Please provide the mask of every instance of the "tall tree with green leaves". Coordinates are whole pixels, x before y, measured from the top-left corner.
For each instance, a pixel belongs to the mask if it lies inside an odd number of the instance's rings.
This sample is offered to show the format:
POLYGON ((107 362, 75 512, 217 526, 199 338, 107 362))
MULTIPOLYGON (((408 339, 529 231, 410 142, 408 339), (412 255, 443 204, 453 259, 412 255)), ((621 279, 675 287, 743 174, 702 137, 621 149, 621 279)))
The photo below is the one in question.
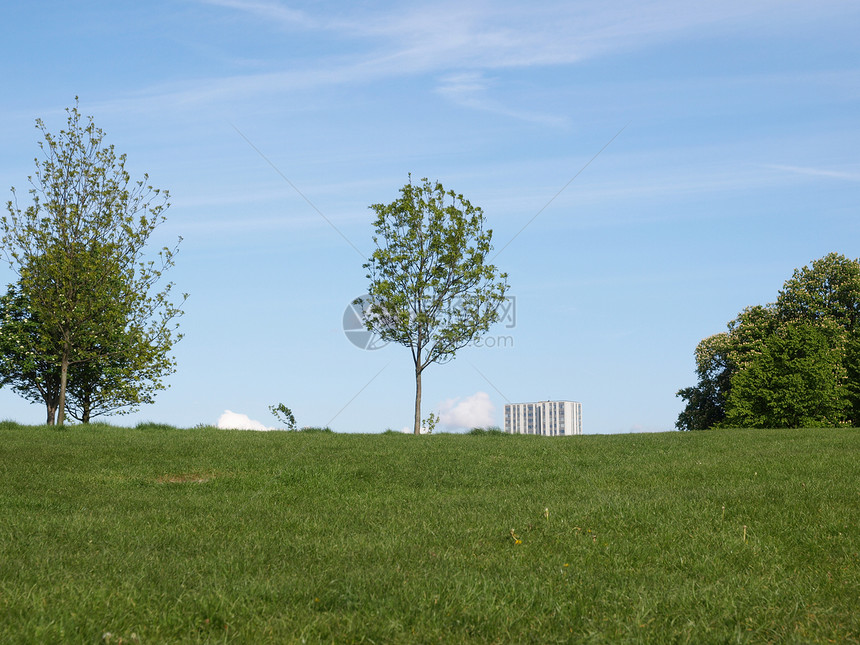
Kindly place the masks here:
POLYGON ((702 351, 712 345, 709 338, 701 342, 696 353, 698 384, 677 393, 688 402, 675 425, 680 429, 697 429, 716 426, 785 427, 860 424, 860 262, 836 253, 831 253, 793 272, 780 291, 776 303, 745 308, 728 326, 728 332, 710 338, 720 338, 720 352, 702 351))
POLYGON ((733 365, 728 355, 731 348, 731 340, 728 333, 724 332, 707 337, 698 344, 695 352, 696 370, 699 380, 697 385, 681 389, 675 394, 687 402, 676 423, 678 429, 684 431, 708 429, 722 422, 726 415, 726 398, 729 391, 733 365))
POLYGON ((80 393, 97 391, 128 401, 132 392, 161 387, 161 378, 175 369, 169 353, 180 337, 177 321, 183 311, 172 300, 172 282, 158 286, 164 272, 172 266, 178 245, 161 248, 153 259, 145 259, 145 249, 154 231, 165 219, 169 194, 148 184, 148 175, 134 182, 125 167, 126 155, 117 155, 113 146, 104 144, 104 132, 94 125, 92 117, 83 120, 76 106, 67 110, 67 127, 54 136, 39 118, 35 123, 42 136, 35 174, 29 178, 31 205, 20 208, 15 190, 0 221, 2 248, 10 265, 19 275, 18 288, 28 304, 31 319, 38 327, 42 359, 51 361, 60 377, 57 405, 57 424, 64 424, 71 369, 78 369, 80 393), (152 378, 146 386, 141 379, 142 373, 152 378))
POLYGON ((767 337, 761 347, 734 376, 728 400, 728 413, 724 425, 732 427, 768 428, 833 427, 843 423, 848 400, 841 390, 844 372, 842 357, 834 341, 835 336, 834 325, 828 331, 825 326, 799 322, 790 322, 782 325, 767 337))
MULTIPOLYGON (((104 325, 95 341, 103 347, 91 347, 89 352, 100 357, 91 361, 71 364, 67 380, 66 413, 85 424, 98 415, 132 412, 142 404, 152 402, 156 391, 165 389, 161 378, 172 370, 172 359, 126 329, 121 324, 112 329, 104 325)), ((27 400, 44 403, 47 411, 46 423, 51 424, 55 422, 59 398, 60 375, 57 343, 44 330, 32 312, 27 300, 17 285, 10 285, 7 293, 0 297, 0 387, 8 386, 27 400)))
POLYGON ((830 319, 846 330, 852 332, 860 332, 860 261, 850 259, 838 253, 830 253, 822 258, 812 261, 810 265, 794 270, 792 277, 784 283, 783 289, 779 292, 776 305, 782 320, 791 321, 803 321, 811 323, 825 319, 830 319))
POLYGON ((388 341, 396 342, 409 348, 413 358, 415 382, 414 433, 421 433, 422 372, 432 363, 444 363, 453 359, 457 351, 479 338, 499 319, 499 307, 508 291, 507 276, 490 263, 488 256, 491 250, 492 230, 486 229, 483 211, 452 190, 445 190, 441 183, 422 178, 420 184, 413 184, 411 179, 400 191, 400 197, 389 204, 375 204, 370 207, 376 213, 374 241, 377 247, 364 267, 367 271, 369 303, 360 299, 355 302, 368 310, 367 327, 388 341))
POLYGON ((695 350, 696 372, 699 379, 697 385, 679 390, 675 395, 687 401, 675 424, 679 430, 704 430, 720 425, 727 417, 730 405, 729 398, 735 375, 747 366, 752 356, 759 354, 765 341, 775 328, 776 316, 773 305, 756 305, 745 309, 727 325, 728 331, 702 339, 695 350))
POLYGON ((837 253, 830 253, 799 269, 795 269, 791 278, 786 281, 777 298, 776 307, 781 320, 804 322, 821 328, 827 333, 834 350, 840 354, 844 369, 838 385, 842 395, 847 401, 844 407, 845 422, 860 426, 860 260, 851 259, 837 253))
POLYGON ((37 318, 32 312, 27 298, 17 284, 8 286, 7 293, 0 297, 0 387, 9 387, 28 401, 43 403, 46 407, 46 424, 53 424, 59 403, 60 375, 58 367, 58 348, 52 345, 50 338, 45 336, 37 318))

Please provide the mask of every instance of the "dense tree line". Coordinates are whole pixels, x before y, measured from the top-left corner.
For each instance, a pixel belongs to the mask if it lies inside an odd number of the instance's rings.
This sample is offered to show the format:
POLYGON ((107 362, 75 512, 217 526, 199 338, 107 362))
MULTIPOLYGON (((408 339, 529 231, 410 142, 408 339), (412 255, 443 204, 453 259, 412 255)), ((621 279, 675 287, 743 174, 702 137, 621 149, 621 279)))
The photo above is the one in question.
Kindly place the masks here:
POLYGON ((715 427, 829 427, 843 425, 860 425, 860 261, 832 253, 794 272, 779 292, 775 303, 747 307, 728 323, 728 331, 703 339, 695 351, 697 385, 682 389, 676 394, 687 402, 676 423, 679 430, 697 430, 715 427))

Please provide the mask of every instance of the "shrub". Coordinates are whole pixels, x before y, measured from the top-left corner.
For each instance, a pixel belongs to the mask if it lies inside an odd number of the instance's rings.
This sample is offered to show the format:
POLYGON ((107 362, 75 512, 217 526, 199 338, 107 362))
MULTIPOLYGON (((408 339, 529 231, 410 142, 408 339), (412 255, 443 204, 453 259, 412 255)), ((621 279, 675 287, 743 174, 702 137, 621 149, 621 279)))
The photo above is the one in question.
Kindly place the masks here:
POLYGON ((135 429, 142 430, 176 430, 176 427, 168 424, 151 422, 139 422, 135 427, 135 429))
POLYGON ((483 428, 476 427, 471 429, 467 434, 474 435, 502 435, 507 434, 498 427, 494 426, 493 427, 483 428))

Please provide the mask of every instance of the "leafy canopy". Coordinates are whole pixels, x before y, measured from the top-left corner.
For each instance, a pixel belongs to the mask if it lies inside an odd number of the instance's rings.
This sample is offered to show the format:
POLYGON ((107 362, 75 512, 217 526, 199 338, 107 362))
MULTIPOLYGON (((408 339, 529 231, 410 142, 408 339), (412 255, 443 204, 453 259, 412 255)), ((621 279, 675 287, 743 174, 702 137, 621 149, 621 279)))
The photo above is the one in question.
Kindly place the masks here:
POLYGON ((377 247, 365 265, 370 283, 368 290, 370 302, 355 301, 370 312, 365 325, 385 339, 410 348, 416 374, 415 433, 420 433, 421 373, 430 364, 451 361, 459 350, 481 337, 499 317, 498 309, 508 291, 507 275, 499 272, 487 259, 492 247, 492 230, 486 229, 483 211, 459 194, 425 178, 414 185, 411 180, 400 191, 400 197, 389 204, 375 204, 370 207, 376 213, 374 241, 377 247))
POLYGON ((727 332, 704 339, 696 349, 698 385, 678 391, 678 395, 687 402, 676 423, 680 430, 699 430, 717 426, 774 427, 823 427, 860 423, 860 262, 832 253, 792 272, 773 304, 748 307, 729 323, 727 332))
MULTIPOLYGON (((53 421, 51 409, 56 410, 61 425, 67 408, 67 389, 77 388, 80 416, 86 420, 97 409, 112 410, 149 400, 153 390, 163 388, 161 379, 175 369, 169 350, 181 338, 176 321, 183 311, 171 299, 172 282, 156 289, 163 272, 173 266, 177 247, 161 249, 154 259, 145 259, 144 252, 152 234, 165 219, 169 194, 148 184, 148 175, 134 182, 125 167, 126 158, 104 143, 104 132, 95 126, 91 117, 83 120, 76 106, 67 110, 67 128, 53 135, 39 119, 41 159, 36 159, 36 173, 29 178, 31 204, 21 209, 15 189, 0 222, 2 252, 19 277, 15 290, 26 304, 32 334, 27 338, 32 351, 50 364, 52 374, 60 375, 57 399, 46 403, 49 423, 53 421)), ((16 391, 27 390, 27 379, 17 378, 16 391)), ((40 390, 34 379, 29 379, 31 389, 40 390)), ((6 374, 17 369, 4 363, 6 374)))

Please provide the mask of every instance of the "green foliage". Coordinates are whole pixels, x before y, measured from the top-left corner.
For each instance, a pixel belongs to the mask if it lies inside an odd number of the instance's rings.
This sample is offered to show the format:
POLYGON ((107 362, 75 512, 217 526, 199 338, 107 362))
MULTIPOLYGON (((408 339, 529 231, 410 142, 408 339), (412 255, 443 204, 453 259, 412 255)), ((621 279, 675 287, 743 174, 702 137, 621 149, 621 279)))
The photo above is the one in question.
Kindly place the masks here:
POLYGON ((499 317, 498 307, 503 301, 508 288, 506 274, 499 272, 487 259, 491 250, 492 230, 486 229, 483 211, 458 194, 426 179, 418 185, 412 185, 411 181, 400 190, 401 197, 388 205, 377 204, 370 206, 376 214, 374 242, 378 246, 364 267, 368 270, 370 303, 358 299, 356 303, 371 312, 365 324, 387 341, 392 341, 410 348, 414 364, 416 383, 414 434, 421 433, 421 374, 429 364, 451 361, 459 349, 480 338, 499 317))
POLYGON ((278 403, 278 406, 272 405, 268 406, 270 411, 277 421, 285 425, 285 428, 290 431, 296 431, 296 420, 291 410, 282 403, 278 403))
POLYGON ((697 386, 685 388, 676 394, 688 402, 685 408, 680 414, 675 426, 682 430, 703 430, 718 424, 725 418, 726 397, 730 387, 730 380, 733 366, 729 361, 728 353, 730 349, 729 335, 725 333, 711 336, 701 341, 696 348, 696 372, 699 378, 697 386))
POLYGON ((468 433, 469 435, 484 436, 490 435, 495 436, 502 435, 506 435, 506 433, 498 427, 492 427, 484 428, 476 427, 471 429, 468 433))
POLYGON ((129 643, 134 632, 142 643, 572 643, 851 643, 860 641, 860 526, 855 520, 860 514, 860 437, 855 429, 772 430, 581 437, 549 442, 526 436, 488 437, 450 434, 419 442, 379 435, 80 427, 56 442, 56 430, 41 426, 0 429, 0 643, 129 643))
POLYGON ((812 323, 824 320, 832 320, 840 327, 847 330, 857 330, 860 322, 860 262, 835 253, 831 253, 823 258, 812 262, 811 266, 794 270, 792 278, 786 282, 777 299, 777 307, 782 319, 792 321, 797 320, 812 323))
POLYGON ((28 298, 22 293, 19 285, 10 285, 6 294, 0 297, 0 387, 7 386, 29 401, 45 403, 47 412, 46 424, 53 422, 59 400, 60 376, 58 347, 51 342, 51 338, 43 333, 38 317, 31 309, 28 298))
POLYGON ((696 349, 698 385, 677 392, 687 403, 675 425, 682 430, 694 430, 720 426, 757 427, 815 427, 857 424, 860 420, 860 262, 837 254, 830 254, 795 272, 786 282, 775 303, 745 308, 728 326, 727 332, 704 339, 696 349))
POLYGON ((44 140, 39 143, 43 156, 30 180, 31 205, 21 209, 13 187, 13 199, 7 203, 8 214, 0 217, 3 253, 19 277, 2 306, 17 311, 14 324, 4 330, 30 357, 23 366, 4 353, 0 370, 6 383, 30 400, 41 398, 46 404, 48 423, 63 423, 67 411, 84 423, 97 414, 133 411, 141 404, 151 402, 156 391, 164 389, 163 378, 176 368, 169 351, 180 338, 176 321, 183 313, 171 300, 172 282, 156 290, 163 272, 173 266, 176 248, 161 248, 156 259, 144 260, 144 250, 153 232, 164 220, 169 194, 147 184, 148 176, 134 182, 125 168, 126 157, 103 143, 104 134, 90 119, 83 120, 76 107, 67 110, 67 128, 54 136, 39 119, 35 123, 44 140))
MULTIPOLYGON (((152 403, 156 391, 164 388, 158 375, 172 369, 167 355, 159 352, 132 331, 120 328, 122 323, 109 324, 104 322, 92 348, 93 360, 69 364, 66 397, 66 411, 77 420, 88 423, 91 418, 102 414, 131 412, 143 403, 152 403)), ((47 424, 53 422, 58 404, 61 379, 60 359, 61 349, 40 322, 18 284, 10 286, 6 294, 0 297, 0 386, 9 386, 27 400, 45 403, 47 411, 47 424)))
POLYGON ((135 427, 136 430, 151 430, 156 431, 176 430, 176 427, 168 424, 152 422, 139 422, 135 427))
POLYGON ((787 428, 810 427, 832 427, 843 423, 847 401, 840 391, 842 364, 831 337, 822 328, 803 323, 787 323, 768 336, 760 350, 734 377, 728 401, 728 414, 724 424, 735 427, 783 427, 787 428))
POLYGON ((426 419, 422 420, 421 426, 422 432, 426 434, 432 434, 438 424, 439 418, 435 413, 431 412, 426 419))

